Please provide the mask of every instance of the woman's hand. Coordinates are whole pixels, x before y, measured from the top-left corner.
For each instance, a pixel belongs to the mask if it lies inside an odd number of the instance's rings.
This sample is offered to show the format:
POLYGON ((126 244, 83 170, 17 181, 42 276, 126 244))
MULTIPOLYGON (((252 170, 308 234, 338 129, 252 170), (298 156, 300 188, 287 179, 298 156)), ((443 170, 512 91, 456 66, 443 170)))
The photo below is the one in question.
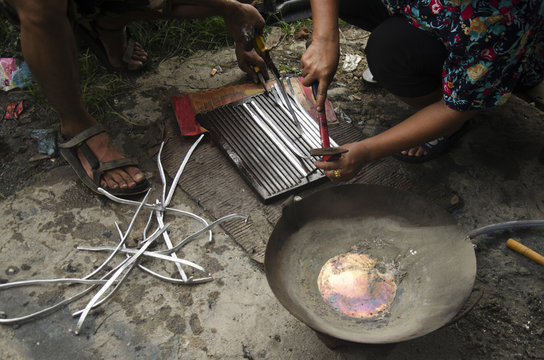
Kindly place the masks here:
POLYGON ((321 161, 315 161, 315 166, 323 170, 325 175, 332 181, 346 181, 351 179, 356 176, 363 166, 370 162, 366 155, 364 140, 359 142, 342 145, 341 147, 349 151, 343 154, 342 154, 338 160, 325 162, 321 161))
POLYGON ((325 175, 333 181, 345 181, 352 178, 367 164, 405 149, 413 147, 443 136, 449 136, 459 129, 468 119, 474 115, 475 111, 460 112, 450 109, 441 100, 423 108, 411 116, 388 130, 358 142, 341 146, 349 150, 337 160, 328 162, 315 162, 316 167, 324 170, 325 175))
POLYGON ((327 90, 336 72, 339 60, 340 49, 339 44, 338 15, 338 4, 339 0, 310 0, 311 4, 313 24, 312 42, 304 53, 301 58, 301 74, 304 78, 303 85, 308 87, 318 80, 319 83, 316 102, 317 111, 323 111, 327 90))
POLYGON ((302 84, 307 87, 311 86, 314 82, 318 81, 319 83, 316 102, 317 106, 317 111, 322 111, 324 108, 324 103, 326 98, 327 90, 336 72, 339 60, 339 43, 336 37, 329 39, 324 39, 314 38, 309 46, 301 58, 301 75, 304 78, 302 84))

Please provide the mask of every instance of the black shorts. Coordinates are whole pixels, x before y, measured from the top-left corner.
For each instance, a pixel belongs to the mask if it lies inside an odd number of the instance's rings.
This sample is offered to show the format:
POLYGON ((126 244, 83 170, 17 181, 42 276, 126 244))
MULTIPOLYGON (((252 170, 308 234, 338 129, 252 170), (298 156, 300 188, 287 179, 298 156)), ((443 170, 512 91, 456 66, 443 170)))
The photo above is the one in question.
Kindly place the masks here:
POLYGON ((341 19, 365 30, 371 32, 365 51, 369 67, 375 80, 383 87, 395 95, 405 97, 417 97, 426 95, 441 88, 443 64, 449 53, 443 43, 430 33, 412 26, 404 16, 391 16, 380 0, 340 0, 339 9, 341 19))

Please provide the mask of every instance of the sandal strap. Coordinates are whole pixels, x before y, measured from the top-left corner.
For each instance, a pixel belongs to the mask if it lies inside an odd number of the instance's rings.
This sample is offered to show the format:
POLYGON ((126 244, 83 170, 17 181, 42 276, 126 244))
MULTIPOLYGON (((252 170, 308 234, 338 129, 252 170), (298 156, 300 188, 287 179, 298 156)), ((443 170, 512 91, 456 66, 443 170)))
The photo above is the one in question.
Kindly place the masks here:
POLYGON ((102 170, 97 170, 100 168, 101 164, 95 154, 85 142, 85 141, 98 134, 105 132, 104 128, 100 123, 81 132, 75 136, 71 138, 65 142, 57 145, 61 148, 67 149, 78 148, 89 163, 91 167, 93 174, 93 182, 98 186, 100 183, 101 175, 105 172, 102 170))
POLYGON ((98 25, 96 21, 92 22, 92 24, 93 27, 98 33, 103 34, 116 34, 124 33, 127 31, 127 27, 125 26, 121 28, 115 29, 111 29, 105 28, 99 25, 98 25))
POLYGON ((86 143, 82 143, 79 147, 79 148, 86 159, 89 163, 93 171, 97 170, 100 166, 100 163, 98 159, 94 153, 86 143))
POLYGON ((133 54, 135 46, 135 40, 131 38, 130 34, 127 27, 125 26, 119 29, 110 29, 100 26, 95 22, 93 22, 93 26, 95 30, 98 34, 98 36, 103 35, 112 35, 125 34, 127 43, 122 56, 122 61, 128 64, 132 59, 133 54))
POLYGON ((100 133, 105 132, 103 125, 98 124, 87 129, 81 132, 75 136, 71 138, 65 142, 57 145, 60 147, 68 149, 79 145, 83 143, 88 139, 100 133))
POLYGON ((122 61, 128 64, 132 59, 133 54, 135 45, 135 41, 131 38, 128 38, 127 43, 127 45, 125 49, 122 57, 122 61))
POLYGON ((101 162, 100 165, 100 169, 104 172, 106 172, 115 169, 130 166, 138 166, 138 164, 134 159, 130 158, 122 158, 118 159, 106 162, 101 162))
POLYGON ((111 170, 128 166, 138 166, 137 162, 131 158, 123 158, 115 160, 104 162, 98 162, 93 152, 91 152, 90 158, 85 155, 91 164, 91 158, 94 158, 98 165, 92 167, 93 176, 92 181, 97 185, 95 186, 100 186, 100 182, 103 176, 106 172, 111 170))

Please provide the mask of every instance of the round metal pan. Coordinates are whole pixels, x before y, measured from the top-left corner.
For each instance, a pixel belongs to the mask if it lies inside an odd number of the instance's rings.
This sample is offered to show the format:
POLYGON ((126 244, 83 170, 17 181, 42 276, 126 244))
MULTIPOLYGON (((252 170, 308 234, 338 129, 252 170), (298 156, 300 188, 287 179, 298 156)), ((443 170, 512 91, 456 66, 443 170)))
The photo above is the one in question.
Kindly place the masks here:
POLYGON ((443 326, 457 314, 471 293, 476 273, 476 259, 472 245, 452 216, 444 210, 410 193, 383 186, 351 184, 332 187, 312 194, 298 201, 293 201, 284 207, 282 216, 274 228, 267 245, 265 256, 265 270, 268 282, 275 296, 290 313, 315 331, 343 340, 369 344, 379 344, 400 342, 422 336, 443 326), (332 257, 354 250, 366 254, 384 263, 395 264, 398 270, 395 280, 397 285, 396 295, 387 312, 378 317, 367 319, 358 319, 341 314, 323 300, 318 288, 317 279, 323 265, 332 257))

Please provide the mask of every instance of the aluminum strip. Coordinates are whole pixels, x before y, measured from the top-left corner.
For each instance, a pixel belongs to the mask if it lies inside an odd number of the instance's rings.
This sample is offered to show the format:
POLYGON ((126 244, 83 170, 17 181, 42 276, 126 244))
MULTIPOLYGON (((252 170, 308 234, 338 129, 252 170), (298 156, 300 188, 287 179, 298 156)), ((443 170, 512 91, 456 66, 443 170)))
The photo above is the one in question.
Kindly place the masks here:
POLYGON ((270 178, 274 181, 281 180, 284 184, 281 188, 283 189, 291 187, 297 184, 298 180, 298 174, 289 166, 289 162, 279 157, 274 143, 264 135, 251 116, 242 106, 234 106, 233 110, 239 119, 244 119, 244 121, 240 121, 241 128, 246 130, 244 133, 244 140, 253 144, 253 151, 260 153, 261 157, 256 160, 261 167, 265 168, 270 174, 270 178))
MULTIPOLYGON (((247 166, 247 173, 262 187, 266 189, 267 193, 272 194, 284 188, 289 182, 287 181, 283 184, 278 184, 278 180, 274 181, 274 173, 270 172, 266 167, 262 166, 262 161, 255 150, 255 146, 251 144, 252 139, 246 132, 240 132, 235 123, 223 121, 223 118, 217 114, 213 114, 216 121, 216 125, 227 141, 238 158, 238 162, 231 153, 231 159, 241 165, 247 166), (245 139, 240 138, 245 136, 245 139)), ((232 115, 225 115, 226 111, 218 110, 222 116, 228 116, 229 121, 232 115)))
POLYGON ((215 119, 215 125, 219 133, 221 133, 226 144, 223 145, 224 150, 228 152, 230 159, 235 163, 238 168, 245 168, 245 172, 249 179, 269 194, 276 193, 281 187, 274 186, 274 183, 269 180, 270 174, 263 173, 264 169, 257 168, 258 162, 256 156, 252 151, 243 151, 246 146, 235 134, 236 130, 228 126, 228 123, 222 121, 222 117, 215 113, 210 115, 215 119))
POLYGON ((272 141, 266 137, 255 123, 251 117, 242 106, 236 106, 230 109, 234 112, 235 121, 240 133, 236 136, 251 145, 251 150, 259 155, 255 160, 257 164, 263 171, 267 172, 270 180, 276 182, 280 181, 284 184, 277 184, 283 189, 293 186, 298 182, 297 173, 289 168, 289 163, 281 158, 277 156, 276 148, 272 141))
MULTIPOLYGON (((290 151, 298 157, 299 162, 304 166, 304 160, 311 158, 307 155, 303 155, 301 151, 289 137, 280 127, 279 123, 275 122, 261 105, 254 101, 249 102, 255 111, 258 113, 265 122, 273 131, 284 144, 288 147, 290 151)), ((309 169, 305 168, 306 172, 309 169)))
POLYGON ((278 148, 283 154, 300 173, 302 177, 306 177, 307 171, 300 165, 298 160, 295 156, 285 149, 284 145, 278 137, 273 132, 263 120, 252 111, 246 103, 244 103, 243 106, 252 116, 261 129, 266 133, 275 144, 278 148))
MULTIPOLYGON (((303 119, 303 116, 299 115, 299 119, 301 120, 301 125, 303 129, 303 134, 302 138, 298 138, 294 144, 299 144, 303 142, 304 151, 309 152, 311 148, 318 147, 321 145, 314 145, 319 143, 319 130, 317 127, 317 131, 307 124, 307 120, 303 119)), ((285 110, 269 96, 260 98, 263 104, 266 104, 266 108, 270 111, 272 119, 277 119, 285 116, 285 111, 279 111, 280 109, 285 110)), ((284 126, 285 122, 278 121, 279 125, 284 126)), ((293 108, 296 112, 301 113, 296 108, 296 104, 293 108)))

